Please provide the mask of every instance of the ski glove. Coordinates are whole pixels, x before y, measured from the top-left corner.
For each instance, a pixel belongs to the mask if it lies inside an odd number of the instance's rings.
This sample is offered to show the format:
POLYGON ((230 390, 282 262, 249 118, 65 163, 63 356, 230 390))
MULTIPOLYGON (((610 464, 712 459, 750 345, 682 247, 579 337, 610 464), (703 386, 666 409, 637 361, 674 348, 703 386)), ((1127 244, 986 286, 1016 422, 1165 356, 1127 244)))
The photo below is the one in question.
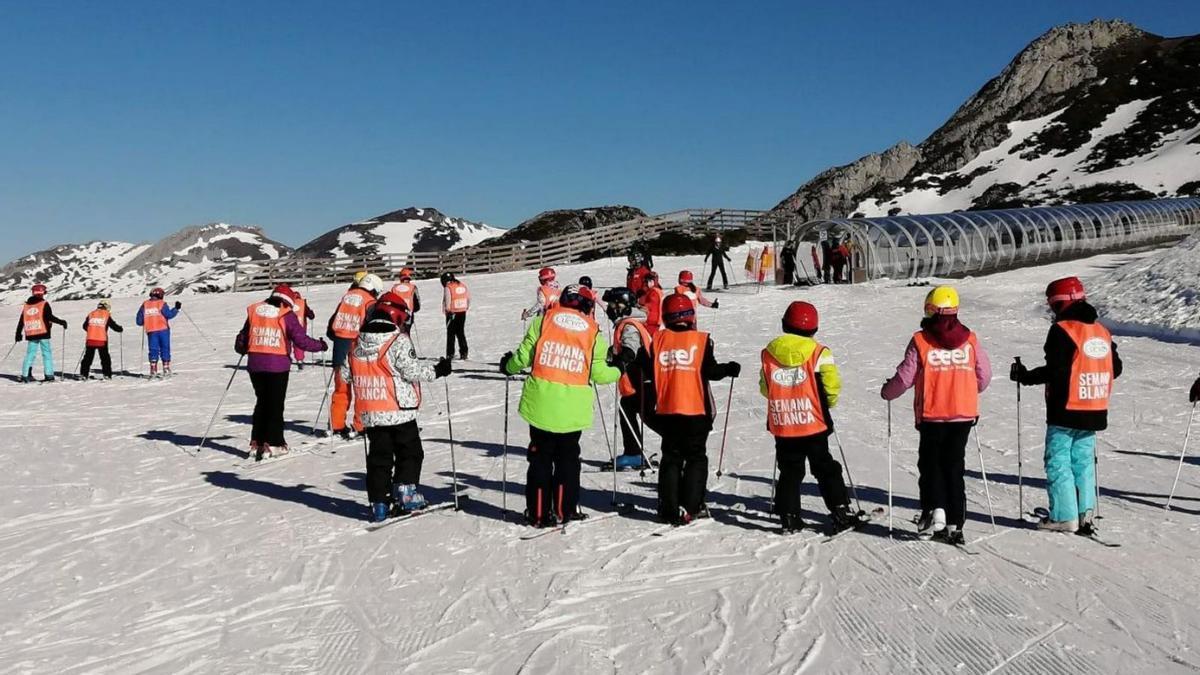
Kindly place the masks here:
POLYGON ((726 373, 729 377, 736 378, 740 376, 742 368, 741 364, 735 361, 732 361, 726 364, 726 373))
POLYGON ((712 302, 711 308, 714 309, 719 309, 719 299, 714 299, 712 302))
POLYGON ((1189 402, 1195 403, 1200 401, 1200 377, 1198 377, 1196 381, 1192 385, 1189 396, 1189 402))
POLYGON ((616 346, 610 346, 606 358, 606 364, 617 369, 621 372, 624 373, 637 356, 631 350, 625 349, 618 350, 616 346))
POLYGON ((1024 380, 1029 370, 1022 364, 1018 362, 1014 362, 1010 369, 1010 380, 1023 385, 1024 380))
POLYGON ((328 351, 329 347, 329 346, 325 339, 321 338, 319 341, 321 345, 321 347, 320 351, 325 352, 323 351, 328 351))
POLYGON ((509 361, 513 358, 513 354, 511 351, 505 353, 501 358, 499 365, 499 370, 503 375, 508 375, 507 369, 507 365, 509 361))
POLYGON ((181 301, 176 301, 174 304, 174 309, 178 311, 179 310, 181 309, 182 305, 181 301))

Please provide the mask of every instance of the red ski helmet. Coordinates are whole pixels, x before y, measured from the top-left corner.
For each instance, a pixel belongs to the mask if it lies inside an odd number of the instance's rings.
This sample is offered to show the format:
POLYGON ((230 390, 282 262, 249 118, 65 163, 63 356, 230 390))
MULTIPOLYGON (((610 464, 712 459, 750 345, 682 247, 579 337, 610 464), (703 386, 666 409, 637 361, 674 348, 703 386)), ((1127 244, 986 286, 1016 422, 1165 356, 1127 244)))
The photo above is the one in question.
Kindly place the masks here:
POLYGON ((696 324, 695 308, 691 299, 685 294, 674 293, 667 297, 663 304, 663 321, 667 325, 685 324, 693 328, 696 324))
POLYGON ((550 267, 543 267, 538 274, 539 283, 547 283, 556 279, 556 271, 550 267))
POLYGON ((162 299, 165 295, 165 291, 160 287, 156 287, 150 291, 150 297, 156 299, 162 299))
POLYGON ((1081 281, 1076 277, 1072 276, 1056 280, 1050 283, 1046 290, 1047 303, 1058 313, 1075 302, 1087 299, 1085 290, 1081 281))
POLYGON ((694 274, 689 270, 682 270, 679 274, 678 279, 678 283, 682 285, 689 285, 694 283, 694 274))
POLYGON ((414 270, 409 267, 404 267, 399 271, 398 278, 402 281, 410 281, 414 275, 414 270))
POLYGON ((270 298, 277 298, 285 302, 290 306, 295 306, 296 302, 299 298, 299 294, 286 284, 280 284, 274 288, 271 294, 270 298))
POLYGON ((590 315, 594 306, 594 301, 580 285, 576 284, 570 284, 559 295, 558 303, 560 306, 576 310, 586 315, 590 315))
POLYGON ((385 318, 407 333, 412 326, 412 316, 404 299, 396 293, 388 291, 379 298, 372 310, 372 319, 385 318))
POLYGON ((44 284, 39 283, 32 285, 31 291, 32 296, 44 296, 47 292, 47 288, 44 284))
POLYGON ((803 301, 795 301, 790 304, 785 313, 782 320, 782 326, 785 333, 807 335, 815 334, 819 327, 819 318, 817 308, 810 303, 803 301))

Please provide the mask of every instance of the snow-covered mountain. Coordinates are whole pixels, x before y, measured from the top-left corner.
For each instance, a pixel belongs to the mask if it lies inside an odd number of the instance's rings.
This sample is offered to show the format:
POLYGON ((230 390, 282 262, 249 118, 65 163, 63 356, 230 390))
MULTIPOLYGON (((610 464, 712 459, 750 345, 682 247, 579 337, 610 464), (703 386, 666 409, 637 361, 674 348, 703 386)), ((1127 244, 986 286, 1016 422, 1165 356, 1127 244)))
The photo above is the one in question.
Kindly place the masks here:
POLYGON ((944 125, 918 146, 904 143, 819 175, 775 207, 806 219, 936 212, 1200 194, 1200 37, 1166 38, 1149 34, 1124 21, 1099 21, 1056 27, 1027 46, 1000 74, 964 103, 944 125))
POLYGON ((122 242, 91 242, 84 244, 62 245, 21 257, 0 268, 0 302, 11 304, 24 301, 32 284, 40 282, 48 285, 51 298, 60 300, 112 296, 138 296, 155 286, 161 286, 173 294, 227 290, 232 284, 232 263, 281 257, 290 253, 291 248, 267 238, 259 228, 216 223, 186 228, 154 244, 134 244, 122 242))
POLYGON ((412 207, 384 214, 368 220, 339 227, 299 247, 295 255, 307 257, 352 257, 450 250, 476 244, 501 234, 504 230, 484 224, 447 216, 436 209, 412 207))

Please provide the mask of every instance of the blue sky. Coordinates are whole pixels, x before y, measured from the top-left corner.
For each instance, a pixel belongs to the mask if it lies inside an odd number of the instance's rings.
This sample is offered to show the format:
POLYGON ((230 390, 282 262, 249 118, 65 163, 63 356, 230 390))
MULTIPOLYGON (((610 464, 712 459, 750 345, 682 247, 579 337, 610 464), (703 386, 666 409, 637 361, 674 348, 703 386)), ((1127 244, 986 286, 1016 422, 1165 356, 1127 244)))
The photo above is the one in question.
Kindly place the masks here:
POLYGON ((154 240, 189 224, 217 221, 262 225, 272 237, 294 246, 340 224, 408 206, 433 206, 454 215, 508 227, 545 209, 625 203, 653 212, 696 206, 768 208, 818 172, 905 139, 918 143, 1036 36, 1058 23, 1122 17, 1160 35, 1200 33, 1200 2, 756 2, 446 2, 28 2, 0 1, 0 262, 49 245, 95 239, 154 240))

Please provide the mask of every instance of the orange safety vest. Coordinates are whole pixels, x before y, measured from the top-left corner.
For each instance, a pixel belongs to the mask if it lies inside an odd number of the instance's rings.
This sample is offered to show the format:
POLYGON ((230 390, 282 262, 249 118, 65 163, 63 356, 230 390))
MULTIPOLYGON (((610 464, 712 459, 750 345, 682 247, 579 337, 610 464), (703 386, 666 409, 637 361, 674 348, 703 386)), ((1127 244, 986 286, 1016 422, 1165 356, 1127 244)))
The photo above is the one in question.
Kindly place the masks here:
POLYGON ((344 339, 356 339, 365 320, 367 308, 375 300, 368 291, 355 287, 344 295, 336 308, 332 331, 336 337, 344 339))
POLYGON ((644 301, 642 304, 647 314, 645 321, 646 328, 653 337, 661 327, 662 315, 663 293, 661 287, 655 286, 646 290, 643 297, 644 301))
POLYGON ((250 305, 247 309, 249 331, 247 351, 254 354, 275 355, 290 355, 285 320, 291 309, 286 307, 277 307, 264 301, 250 305))
POLYGON ((762 368, 767 387, 767 428, 774 436, 787 438, 812 436, 826 431, 829 427, 823 411, 817 374, 817 365, 820 357, 826 348, 818 343, 809 359, 798 367, 783 366, 767 349, 762 351, 762 368))
MULTIPOLYGON (((614 344, 620 344, 621 336, 624 332, 625 327, 631 325, 635 327, 639 335, 642 348, 649 353, 653 339, 643 322, 633 318, 624 318, 615 325, 613 339, 614 344)), ((618 384, 618 390, 621 397, 628 397, 637 394, 638 390, 634 385, 627 371, 621 375, 618 384)))
POLYGON ((417 291, 414 283, 410 282, 401 282, 396 284, 391 288, 391 292, 397 295, 403 299, 410 314, 414 311, 414 300, 417 291))
POLYGON ((594 320, 571 309, 555 307, 549 310, 542 320, 541 332, 534 350, 531 377, 541 380, 571 386, 588 386, 594 348, 600 331, 594 320))
POLYGON ((26 337, 40 335, 47 333, 47 329, 45 319, 45 307, 47 303, 43 300, 35 303, 25 305, 23 311, 23 333, 26 337))
POLYGON ((98 345, 108 344, 108 325, 110 318, 110 314, 108 310, 99 308, 88 314, 86 322, 86 332, 85 339, 87 343, 94 343, 98 345))
MULTIPOLYGON (((396 383, 391 363, 387 355, 398 334, 382 345, 376 358, 368 359, 357 356, 355 349, 350 356, 350 365, 356 414, 395 412, 403 410, 413 410, 418 408, 402 408, 399 404, 396 389, 396 383)), ((419 408, 421 397, 420 384, 412 383, 419 408)))
POLYGON ((914 406, 918 421, 977 419, 979 415, 979 396, 976 366, 978 347, 977 337, 971 332, 966 343, 957 349, 950 350, 933 345, 922 332, 918 331, 913 338, 918 351, 919 363, 917 382, 915 387, 914 406))
POLYGON ((1107 411, 1114 377, 1114 371, 1111 344, 1112 340, 1111 333, 1100 323, 1089 324, 1072 320, 1065 320, 1057 323, 1071 339, 1076 347, 1071 370, 1066 409, 1072 411, 1085 411, 1092 412, 1107 411))
POLYGON ((146 333, 163 331, 169 329, 169 325, 167 320, 163 313, 166 301, 157 299, 151 299, 144 302, 142 307, 143 313, 143 327, 146 333))
POLYGON ((708 414, 706 402, 710 392, 702 376, 702 364, 709 337, 708 333, 693 330, 685 331, 662 330, 654 337, 652 352, 657 405, 656 413, 660 415, 676 415, 699 416, 708 414))
POLYGON ((560 290, 548 284, 544 284, 538 287, 537 295, 538 301, 544 310, 548 310, 557 305, 560 292, 560 290))
POLYGON ((449 298, 445 311, 450 314, 464 313, 467 312, 470 306, 470 295, 469 290, 463 282, 455 281, 450 281, 446 287, 449 298))

